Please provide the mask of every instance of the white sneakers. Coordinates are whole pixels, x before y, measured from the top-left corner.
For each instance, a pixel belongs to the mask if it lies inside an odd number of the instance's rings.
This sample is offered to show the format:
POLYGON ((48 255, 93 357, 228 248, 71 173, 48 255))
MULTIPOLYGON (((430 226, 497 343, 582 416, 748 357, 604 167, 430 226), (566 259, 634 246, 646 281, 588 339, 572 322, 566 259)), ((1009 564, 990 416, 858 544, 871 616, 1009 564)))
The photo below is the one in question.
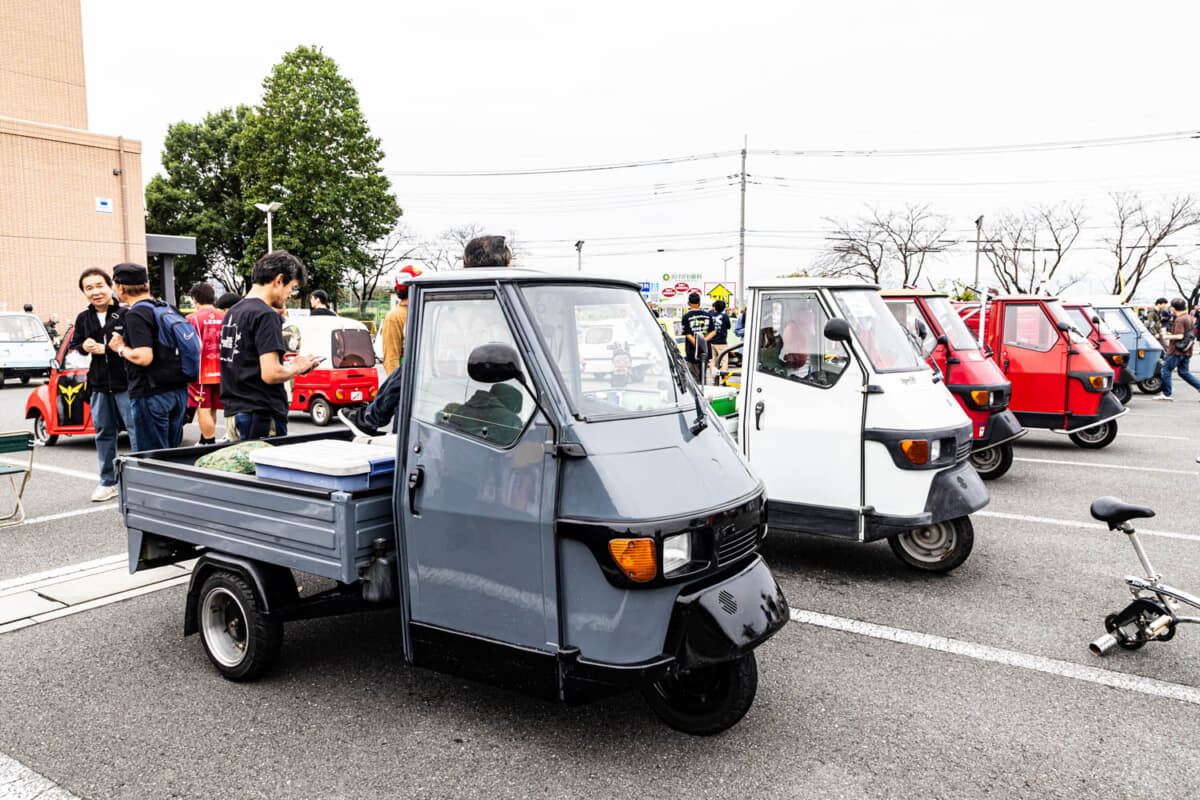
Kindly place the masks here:
POLYGON ((103 502, 115 498, 119 494, 118 486, 114 484, 111 486, 98 485, 92 494, 90 498, 92 502, 103 502))
POLYGON ((1153 397, 1152 400, 1159 401, 1172 401, 1174 400, 1173 396, 1167 396, 1163 394, 1158 394, 1153 397))

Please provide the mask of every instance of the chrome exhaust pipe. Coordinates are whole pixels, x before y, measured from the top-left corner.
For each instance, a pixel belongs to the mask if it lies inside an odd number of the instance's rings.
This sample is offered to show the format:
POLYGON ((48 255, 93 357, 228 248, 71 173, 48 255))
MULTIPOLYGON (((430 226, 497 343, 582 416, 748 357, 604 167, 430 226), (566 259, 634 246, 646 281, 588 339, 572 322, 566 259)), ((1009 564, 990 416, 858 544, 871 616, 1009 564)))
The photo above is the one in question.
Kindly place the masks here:
POLYGON ((1118 641, 1116 637, 1111 633, 1106 633, 1089 644, 1090 651, 1097 656, 1105 656, 1117 647, 1118 641))

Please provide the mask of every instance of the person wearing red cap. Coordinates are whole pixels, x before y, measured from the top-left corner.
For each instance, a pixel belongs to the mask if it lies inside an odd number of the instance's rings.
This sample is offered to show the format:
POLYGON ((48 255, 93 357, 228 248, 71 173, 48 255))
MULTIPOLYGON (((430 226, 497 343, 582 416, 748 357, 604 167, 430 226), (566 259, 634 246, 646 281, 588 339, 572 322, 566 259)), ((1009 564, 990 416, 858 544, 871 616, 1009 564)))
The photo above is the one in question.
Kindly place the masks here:
POLYGON ((398 368, 403 356, 404 342, 404 330, 407 322, 408 290, 407 281, 421 274, 420 270, 409 264, 401 270, 395 281, 395 291, 399 302, 386 316, 381 326, 380 335, 382 339, 383 361, 385 371, 389 376, 398 368))

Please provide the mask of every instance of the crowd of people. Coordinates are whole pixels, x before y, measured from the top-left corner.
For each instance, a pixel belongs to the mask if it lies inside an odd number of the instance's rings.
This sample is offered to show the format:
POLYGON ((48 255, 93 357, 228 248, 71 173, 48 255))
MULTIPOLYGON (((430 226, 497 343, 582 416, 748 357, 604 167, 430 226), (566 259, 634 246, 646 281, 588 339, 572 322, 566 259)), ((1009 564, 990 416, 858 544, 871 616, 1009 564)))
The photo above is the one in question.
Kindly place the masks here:
MULTIPOLYGON (((288 434, 288 382, 316 368, 322 359, 303 353, 287 359, 283 328, 287 300, 307 282, 303 261, 286 251, 273 251, 260 258, 251 271, 251 288, 245 297, 229 292, 217 297, 212 285, 198 282, 189 292, 195 309, 185 320, 197 354, 194 368, 181 353, 180 335, 170 322, 173 308, 151 296, 147 267, 131 263, 119 263, 110 271, 93 266, 82 271, 78 285, 89 306, 76 317, 68 349, 91 357, 86 380, 100 471, 100 482, 91 495, 92 502, 108 501, 118 495, 115 464, 119 431, 126 429, 133 452, 179 447, 185 423, 193 413, 200 429, 199 445, 217 443, 217 411, 224 412, 226 441, 249 441, 288 434)), ((385 318, 381 331, 386 378, 372 403, 342 414, 342 420, 362 436, 378 436, 393 418, 400 398, 400 366, 403 357, 409 281, 421 272, 408 266, 396 280, 397 305, 385 318)), ((502 236, 484 236, 469 242, 464 253, 464 267, 509 266, 512 256, 502 236)), ((319 289, 311 293, 313 316, 334 315, 327 293, 319 289)))

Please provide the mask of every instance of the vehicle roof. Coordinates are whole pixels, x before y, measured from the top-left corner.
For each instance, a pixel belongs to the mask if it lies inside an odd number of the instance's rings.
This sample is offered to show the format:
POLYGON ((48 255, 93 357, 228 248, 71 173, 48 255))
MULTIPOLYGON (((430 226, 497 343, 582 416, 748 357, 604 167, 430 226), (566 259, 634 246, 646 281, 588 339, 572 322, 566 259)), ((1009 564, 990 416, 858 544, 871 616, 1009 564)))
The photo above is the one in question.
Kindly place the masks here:
POLYGON ((360 321, 349 318, 338 316, 316 315, 318 316, 306 315, 302 316, 289 317, 284 321, 285 325, 292 324, 305 328, 316 330, 324 329, 331 330, 351 328, 367 330, 366 325, 360 321))
POLYGON ((933 290, 923 290, 919 289, 881 289, 880 293, 886 297, 948 297, 947 293, 933 290))
POLYGON ((40 320, 35 313, 20 311, 0 311, 0 316, 22 316, 40 320))
POLYGON ((767 280, 748 281, 749 288, 756 289, 789 288, 831 288, 879 289, 878 284, 869 283, 856 278, 815 278, 799 277, 797 278, 779 278, 767 280))
POLYGON ((990 298, 992 302, 1005 301, 1052 301, 1061 299, 1054 295, 1020 294, 1009 294, 1007 295, 997 295, 990 298))
POLYGON ((1129 304, 1122 303, 1118 295, 1102 295, 1098 296, 1086 296, 1066 298, 1060 298, 1065 305, 1089 305, 1095 307, 1112 308, 1125 306, 1129 304))
POLYGON ((631 281, 579 273, 556 273, 520 268, 462 268, 433 272, 425 272, 409 281, 410 285, 429 287, 441 285, 452 285, 501 282, 510 283, 541 283, 545 282, 618 285, 627 288, 640 289, 639 285, 631 281))

